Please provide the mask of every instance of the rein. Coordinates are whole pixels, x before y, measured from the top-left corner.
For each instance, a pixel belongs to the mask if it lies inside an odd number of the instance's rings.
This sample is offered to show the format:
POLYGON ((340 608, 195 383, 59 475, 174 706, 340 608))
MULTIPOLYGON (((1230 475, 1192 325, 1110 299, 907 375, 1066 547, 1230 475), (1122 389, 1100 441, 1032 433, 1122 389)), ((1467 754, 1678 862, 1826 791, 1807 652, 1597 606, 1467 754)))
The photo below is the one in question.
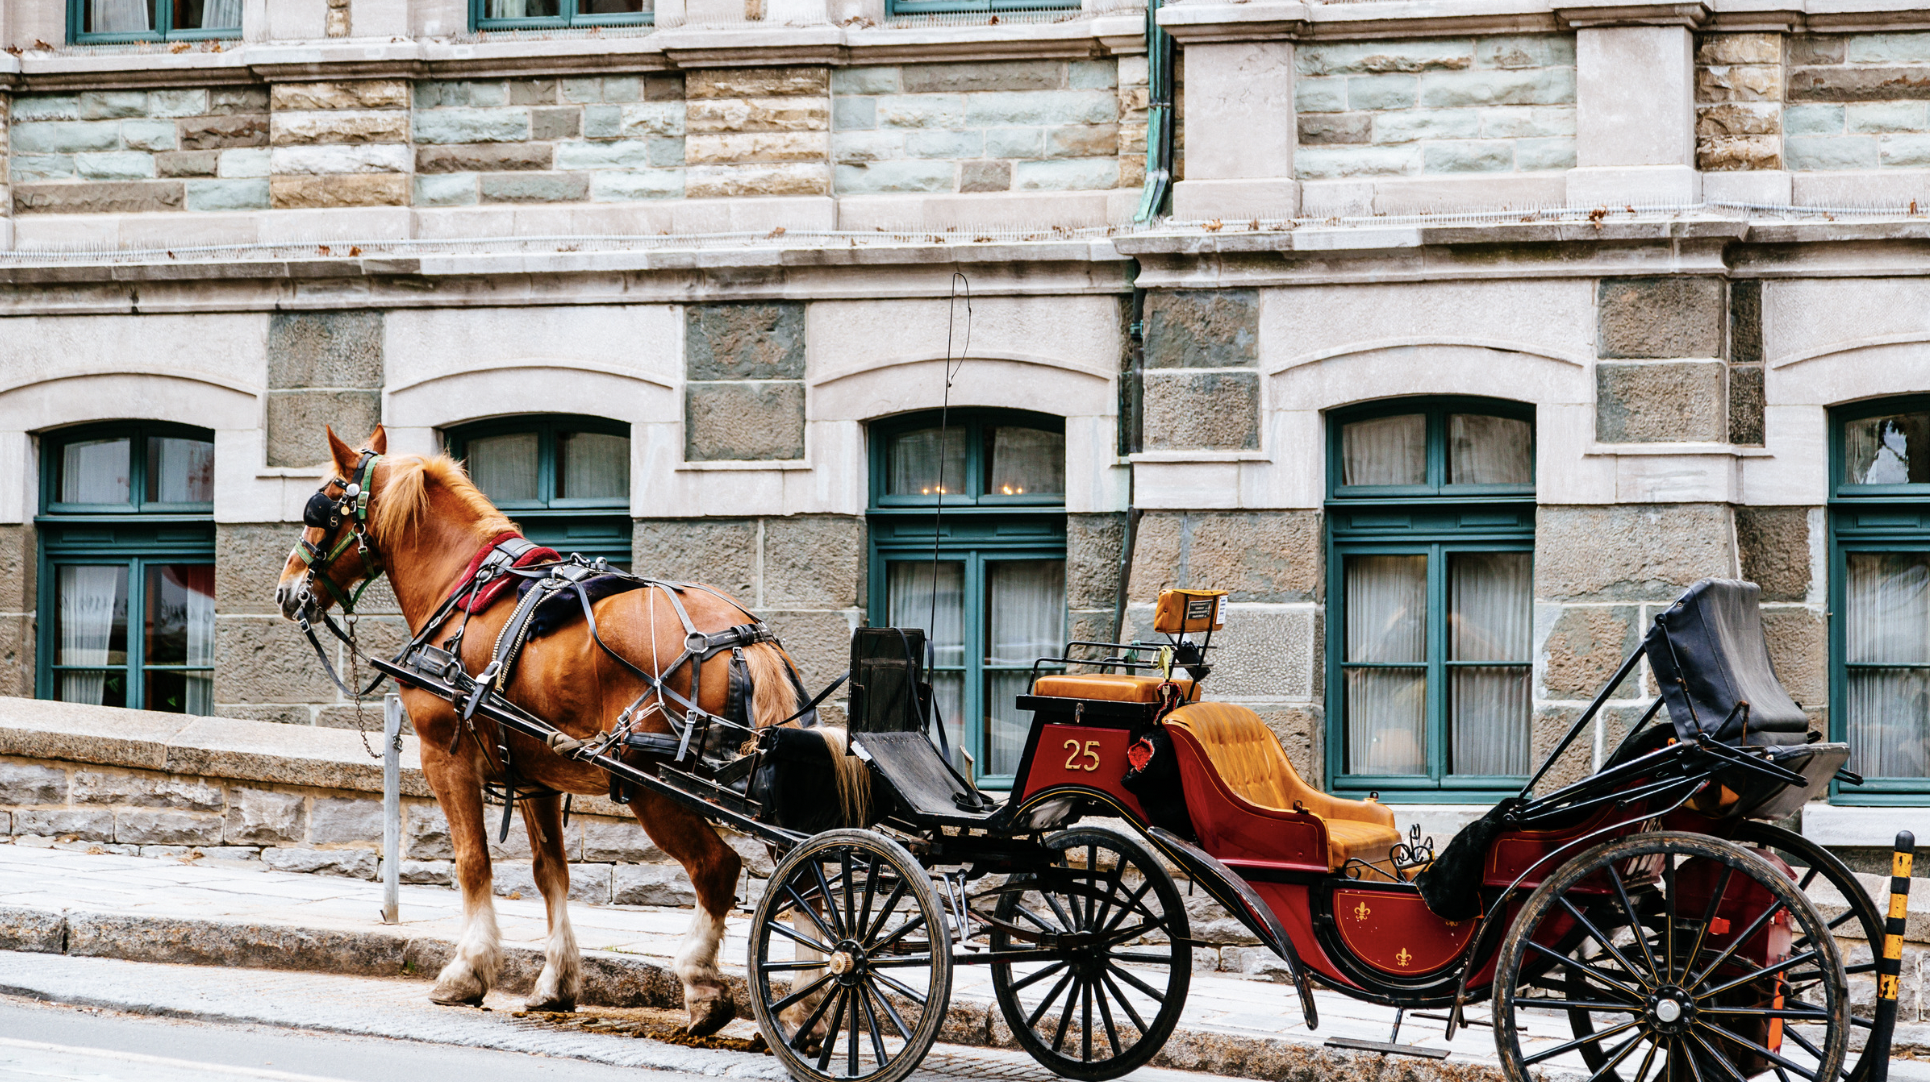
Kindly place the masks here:
POLYGON ((326 550, 302 537, 290 554, 307 568, 297 622, 331 681, 355 706, 357 725, 366 752, 373 758, 380 758, 369 745, 362 715, 363 699, 377 689, 386 677, 380 673, 363 689, 356 691, 358 661, 363 657, 356 639, 355 605, 383 570, 367 534, 369 494, 375 466, 384 456, 365 448, 348 480, 329 478, 305 503, 302 519, 305 526, 332 531, 340 526, 345 516, 351 525, 332 549, 326 550), (357 544, 363 564, 362 582, 347 594, 324 573, 353 544, 357 544), (349 682, 341 679, 324 650, 309 614, 318 612, 323 626, 348 648, 349 682), (318 582, 341 608, 348 626, 346 630, 316 603, 314 589, 318 582), (328 489, 340 485, 340 496, 331 496, 328 489))

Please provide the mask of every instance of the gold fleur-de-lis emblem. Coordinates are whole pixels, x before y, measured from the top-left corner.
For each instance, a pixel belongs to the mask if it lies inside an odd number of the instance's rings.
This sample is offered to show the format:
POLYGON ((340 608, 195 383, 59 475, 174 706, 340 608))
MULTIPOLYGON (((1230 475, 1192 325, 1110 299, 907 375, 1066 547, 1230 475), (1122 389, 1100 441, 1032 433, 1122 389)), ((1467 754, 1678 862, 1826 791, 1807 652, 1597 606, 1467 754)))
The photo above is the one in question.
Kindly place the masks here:
POLYGON ((1355 908, 1353 912, 1357 920, 1364 920, 1370 915, 1371 911, 1365 902, 1361 901, 1355 908))
POLYGON ((1405 967, 1412 961, 1412 955, 1403 947, 1395 957, 1397 962, 1400 966, 1405 967))

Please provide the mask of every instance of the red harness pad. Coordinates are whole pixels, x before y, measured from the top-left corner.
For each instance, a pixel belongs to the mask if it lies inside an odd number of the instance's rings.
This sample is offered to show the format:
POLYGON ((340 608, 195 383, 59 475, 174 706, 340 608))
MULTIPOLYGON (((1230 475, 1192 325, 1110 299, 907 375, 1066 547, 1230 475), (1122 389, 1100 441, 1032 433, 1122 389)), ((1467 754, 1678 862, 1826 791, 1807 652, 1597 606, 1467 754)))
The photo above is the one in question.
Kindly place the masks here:
MULTIPOLYGON (((460 597, 456 604, 458 610, 473 614, 483 612, 509 592, 522 580, 519 576, 502 574, 479 588, 472 594, 468 593, 468 584, 491 553, 504 541, 522 537, 516 532, 505 532, 495 537, 481 549, 469 563, 461 579, 460 597)), ((522 567, 561 560, 560 554, 553 549, 538 546, 526 552, 514 562, 513 567, 522 567)))

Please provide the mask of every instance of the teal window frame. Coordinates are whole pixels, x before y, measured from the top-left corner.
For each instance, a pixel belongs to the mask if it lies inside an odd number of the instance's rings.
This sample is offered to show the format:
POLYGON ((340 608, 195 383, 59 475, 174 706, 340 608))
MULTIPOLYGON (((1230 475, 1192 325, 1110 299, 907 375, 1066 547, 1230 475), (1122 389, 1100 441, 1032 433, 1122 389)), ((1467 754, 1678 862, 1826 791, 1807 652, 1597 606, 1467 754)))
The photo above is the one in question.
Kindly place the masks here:
POLYGON ((633 439, 629 423, 584 415, 556 414, 524 414, 454 426, 444 431, 444 444, 450 456, 465 460, 469 441, 493 436, 533 433, 538 437, 538 499, 500 502, 497 507, 518 524, 528 539, 556 549, 566 556, 575 551, 591 557, 599 556, 628 568, 635 552, 630 498, 556 498, 556 438, 559 432, 593 432, 633 439))
POLYGON ((1029 671, 1030 666, 986 666, 986 565, 1001 561, 1067 559, 1064 493, 1055 497, 983 495, 987 473, 985 438, 987 429, 1008 423, 1064 433, 1064 419, 1052 415, 1000 409, 953 409, 948 426, 965 430, 967 476, 962 493, 940 496, 885 496, 889 438, 898 433, 937 426, 940 417, 935 410, 873 422, 868 429, 870 489, 867 537, 868 620, 873 627, 888 623, 887 564, 893 562, 930 563, 934 557, 933 516, 943 499, 936 549, 938 561, 963 562, 963 666, 951 670, 963 673, 960 713, 977 783, 989 790, 1010 789, 1014 775, 982 773, 976 765, 986 762, 988 745, 986 678, 990 672, 1029 671))
MULTIPOLYGON (((1849 668, 1845 635, 1848 554, 1855 552, 1930 552, 1930 485, 1847 485, 1844 432, 1849 422, 1887 414, 1930 411, 1930 395, 1909 395, 1863 401, 1831 411, 1829 457, 1829 601, 1828 642, 1830 670, 1828 715, 1830 740, 1848 740, 1846 711, 1849 668)), ((1831 780, 1830 802, 1848 806, 1921 806, 1930 802, 1930 779, 1867 777, 1861 786, 1847 786, 1831 780)))
POLYGON ((154 30, 141 32, 85 32, 81 29, 84 24, 86 0, 68 0, 68 43, 78 45, 165 41, 239 40, 242 36, 242 27, 214 29, 176 29, 172 28, 173 0, 148 0, 153 14, 154 30))
POLYGON ((168 436, 214 441, 213 431, 177 424, 131 422, 91 424, 56 430, 40 437, 40 484, 42 512, 36 516, 38 596, 36 602, 35 698, 56 699, 55 677, 69 668, 96 672, 106 666, 63 666, 55 664, 56 596, 57 570, 61 565, 127 566, 127 656, 122 666, 127 683, 126 706, 146 710, 144 671, 210 672, 214 667, 145 663, 145 577, 149 564, 215 563, 215 534, 211 503, 162 504, 145 501, 147 437, 168 436), (126 504, 64 504, 55 500, 61 449, 68 443, 90 439, 125 437, 130 441, 130 502, 126 504))
POLYGON ((888 0, 888 14, 892 16, 934 14, 975 13, 993 14, 1007 12, 1078 10, 1082 5, 1076 0, 888 0))
POLYGON ((581 28, 615 26, 654 26, 654 3, 650 11, 609 15, 584 14, 578 11, 580 0, 559 0, 560 15, 554 16, 515 18, 491 18, 485 15, 487 0, 470 0, 471 27, 477 31, 581 28))
POLYGON ((1331 792, 1354 797, 1377 794, 1383 802, 1491 802, 1517 792, 1526 775, 1456 775, 1448 773, 1448 670, 1458 666, 1493 666, 1493 662, 1454 661, 1447 658, 1448 559, 1461 552, 1534 552, 1535 495, 1533 485, 1448 485, 1446 420, 1450 414, 1472 413, 1526 420, 1531 426, 1531 455, 1539 452, 1533 405, 1465 395, 1385 400, 1330 412, 1327 417, 1326 586, 1327 594, 1325 648, 1326 774, 1331 792), (1358 663, 1345 661, 1345 559, 1357 555, 1426 555, 1427 559, 1427 775, 1346 774, 1345 671, 1355 667, 1413 668, 1414 663, 1358 663), (1427 416, 1427 482, 1417 486, 1350 486, 1342 484, 1341 429, 1349 423, 1416 412, 1427 416))

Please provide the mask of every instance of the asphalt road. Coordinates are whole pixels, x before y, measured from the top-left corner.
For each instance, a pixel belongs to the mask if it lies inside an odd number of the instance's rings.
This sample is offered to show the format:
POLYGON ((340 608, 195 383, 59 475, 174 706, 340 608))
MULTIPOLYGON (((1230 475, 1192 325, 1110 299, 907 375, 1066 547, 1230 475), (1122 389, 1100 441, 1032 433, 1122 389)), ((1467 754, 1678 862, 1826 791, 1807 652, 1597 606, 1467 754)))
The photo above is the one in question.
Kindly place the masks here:
POLYGON ((331 1035, 266 1026, 170 1020, 100 1009, 39 1003, 0 995, 0 1082, 241 1082, 298 1082, 312 1078, 358 1082, 435 1082, 456 1077, 466 1082, 541 1082, 546 1079, 585 1082, 696 1079, 702 1076, 527 1054, 389 1039, 331 1035))

